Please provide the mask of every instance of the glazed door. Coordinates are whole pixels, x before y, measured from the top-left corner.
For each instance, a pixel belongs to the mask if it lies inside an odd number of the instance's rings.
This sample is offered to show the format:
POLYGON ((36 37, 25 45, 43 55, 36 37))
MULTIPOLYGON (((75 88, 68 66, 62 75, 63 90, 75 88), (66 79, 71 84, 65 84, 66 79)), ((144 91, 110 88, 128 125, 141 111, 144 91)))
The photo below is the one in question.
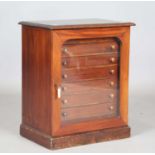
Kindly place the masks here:
POLYGON ((123 59, 127 53, 127 50, 125 50, 126 42, 122 45, 123 37, 126 33, 121 34, 120 29, 113 31, 108 31, 111 33, 109 37, 107 34, 107 30, 103 31, 94 30, 90 31, 89 30, 84 32, 81 30, 56 31, 53 35, 54 40, 53 49, 54 50, 53 57, 53 72, 54 82, 52 112, 52 135, 57 136, 77 133, 90 131, 114 127, 122 126, 126 125, 127 121, 127 106, 126 96, 121 96, 127 92, 126 87, 121 87, 121 80, 123 85, 127 85, 126 75, 127 75, 126 69, 127 65, 126 59, 123 59), (121 68, 121 63, 125 64, 121 68))
POLYGON ((76 123, 93 120, 102 119, 106 119, 115 117, 119 116, 119 55, 119 45, 115 39, 110 38, 108 39, 95 39, 73 40, 69 41, 65 43, 62 47, 62 53, 61 57, 62 67, 62 82, 61 89, 62 93, 61 100, 61 123, 65 125, 65 124, 76 123))

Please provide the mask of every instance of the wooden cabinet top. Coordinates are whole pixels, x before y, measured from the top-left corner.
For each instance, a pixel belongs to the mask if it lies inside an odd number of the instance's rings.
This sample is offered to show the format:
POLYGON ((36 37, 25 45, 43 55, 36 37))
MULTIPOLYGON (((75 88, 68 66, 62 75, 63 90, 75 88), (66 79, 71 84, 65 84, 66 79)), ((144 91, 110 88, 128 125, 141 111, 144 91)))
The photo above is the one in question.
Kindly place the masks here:
POLYGON ((130 26, 134 26, 135 24, 131 22, 120 22, 108 20, 100 19, 78 19, 76 20, 57 20, 41 21, 23 21, 18 24, 20 24, 29 26, 38 27, 49 29, 70 29, 87 28, 94 28, 101 27, 99 28, 106 27, 113 27, 130 26))

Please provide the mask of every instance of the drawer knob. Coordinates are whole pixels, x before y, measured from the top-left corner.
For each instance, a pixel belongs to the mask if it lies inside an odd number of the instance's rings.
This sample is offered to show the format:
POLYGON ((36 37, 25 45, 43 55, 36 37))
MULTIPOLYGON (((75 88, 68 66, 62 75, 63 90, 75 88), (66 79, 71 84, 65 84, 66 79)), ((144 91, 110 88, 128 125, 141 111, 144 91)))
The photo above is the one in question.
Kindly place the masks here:
POLYGON ((65 104, 69 102, 65 99, 63 100, 62 101, 63 104, 65 104))
POLYGON ((114 82, 112 80, 110 83, 110 86, 114 86, 114 82))
POLYGON ((111 58, 110 59, 111 62, 115 62, 115 58, 113 57, 111 58))
POLYGON ((63 86, 62 85, 62 89, 61 87, 62 91, 68 90, 67 89, 67 87, 63 86))
POLYGON ((66 111, 65 113, 64 111, 62 114, 63 117, 66 117, 67 115, 66 111))
POLYGON ((114 51, 115 48, 115 45, 111 45, 111 47, 114 51))
POLYGON ((109 108, 110 110, 114 110, 114 106, 110 106, 109 108))
POLYGON ((67 74, 64 74, 63 77, 65 79, 68 77, 67 74))
POLYGON ((66 52, 69 50, 66 48, 65 47, 63 51, 66 52))
POLYGON ((113 70, 110 70, 110 73, 113 74, 115 73, 115 70, 111 69, 113 70))
POLYGON ((63 66, 67 65, 67 61, 63 61, 62 65, 63 63, 63 66))
POLYGON ((110 95, 110 98, 114 98, 114 94, 112 92, 110 95))

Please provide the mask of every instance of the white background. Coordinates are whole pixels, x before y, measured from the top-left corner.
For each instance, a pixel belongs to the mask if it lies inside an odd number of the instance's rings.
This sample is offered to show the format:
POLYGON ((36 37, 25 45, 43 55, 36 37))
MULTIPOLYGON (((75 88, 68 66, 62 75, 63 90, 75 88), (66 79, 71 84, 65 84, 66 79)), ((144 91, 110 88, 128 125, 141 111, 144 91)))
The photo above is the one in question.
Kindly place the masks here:
POLYGON ((51 20, 68 19, 91 18, 100 18, 114 20, 135 22, 136 26, 131 28, 130 69, 130 73, 129 82, 130 86, 129 113, 129 123, 132 130, 132 134, 131 138, 123 140, 96 144, 60 150, 57 152, 155 152, 155 106, 155 71, 154 67, 155 59, 155 18, 154 20, 155 12, 155 2, 0 2, 0 152, 51 152, 46 149, 19 136, 19 128, 21 116, 21 40, 21 28, 18 24, 19 21, 34 20, 51 20))

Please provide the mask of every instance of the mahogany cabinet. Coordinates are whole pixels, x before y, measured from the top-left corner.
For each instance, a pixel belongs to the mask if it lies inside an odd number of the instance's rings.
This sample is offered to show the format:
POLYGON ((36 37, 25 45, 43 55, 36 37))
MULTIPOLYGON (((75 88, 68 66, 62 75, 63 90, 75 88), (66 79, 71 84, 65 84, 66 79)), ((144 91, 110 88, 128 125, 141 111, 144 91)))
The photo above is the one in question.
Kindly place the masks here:
POLYGON ((117 139, 125 138, 130 136, 130 129, 128 126, 128 80, 129 50, 130 28, 135 23, 123 23, 99 19, 93 20, 87 20, 52 21, 20 22, 22 25, 22 122, 20 128, 20 134, 29 139, 50 149, 55 149, 103 141, 117 139))

